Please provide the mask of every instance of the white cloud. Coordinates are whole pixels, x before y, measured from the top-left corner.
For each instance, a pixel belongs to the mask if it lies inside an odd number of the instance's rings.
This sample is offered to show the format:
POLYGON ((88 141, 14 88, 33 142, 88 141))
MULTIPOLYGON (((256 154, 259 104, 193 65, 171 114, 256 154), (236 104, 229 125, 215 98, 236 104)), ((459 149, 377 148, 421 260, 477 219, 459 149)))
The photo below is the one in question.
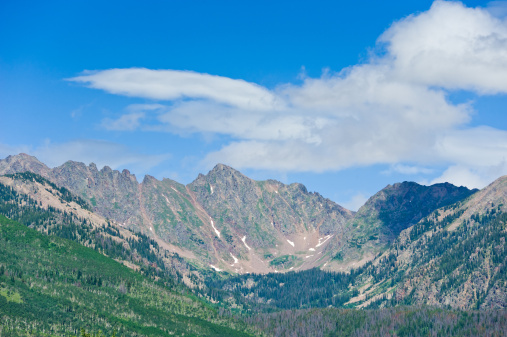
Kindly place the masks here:
POLYGON ((486 172, 482 172, 476 169, 458 165, 453 165, 444 171, 442 175, 432 180, 429 185, 437 183, 449 182, 457 186, 465 186, 469 188, 477 188, 481 189, 489 184, 494 180, 500 176, 498 175, 492 176, 486 172))
POLYGON ((247 111, 208 102, 196 101, 178 104, 166 113, 160 115, 159 120, 164 123, 172 125, 181 129, 197 132, 209 132, 227 134, 244 139, 267 140, 284 140, 297 139, 311 144, 320 143, 321 140, 317 131, 322 129, 328 121, 327 118, 306 116, 293 111, 289 112, 282 112, 274 114, 262 111, 247 111))
POLYGON ((507 131, 495 129, 491 127, 482 126, 463 130, 457 130, 451 131, 442 137, 437 143, 435 148, 437 152, 436 154, 450 162, 471 167, 492 167, 507 160, 507 131))
POLYGON ((161 100, 173 100, 185 98, 207 99, 244 109, 253 110, 271 110, 279 107, 276 96, 266 89, 256 84, 220 76, 198 73, 190 71, 168 70, 153 70, 142 68, 132 68, 128 69, 111 69, 102 71, 86 72, 82 75, 67 80, 86 84, 92 88, 101 89, 115 94, 161 100))
POLYGON ((145 118, 145 113, 139 112, 131 113, 123 115, 119 118, 115 120, 114 119, 106 118, 102 121, 101 126, 107 130, 126 131, 131 131, 136 129, 141 125, 140 120, 145 118))
POLYGON ((431 183, 442 182, 447 181, 459 186, 462 185, 473 188, 482 188, 486 186, 494 180, 503 175, 507 174, 507 131, 492 128, 483 126, 464 130, 457 130, 453 131, 441 138, 436 147, 437 155, 445 159, 452 164, 448 169, 443 172, 441 176, 434 179, 431 183))
POLYGON ((69 160, 73 160, 87 164, 94 162, 99 169, 106 165, 119 170, 127 168, 132 172, 141 175, 163 162, 172 156, 169 154, 147 155, 134 152, 127 146, 107 141, 99 140, 81 139, 63 143, 53 143, 49 140, 36 147, 26 146, 22 145, 18 146, 11 146, 0 144, 0 155, 5 156, 20 153, 26 153, 34 156, 49 167, 55 167, 60 165, 69 160))
MULTIPOLYGON (((228 114, 215 120, 215 124, 223 126, 224 130, 242 140, 226 145, 223 149, 208 156, 206 162, 222 161, 239 168, 247 167, 304 171, 315 171, 334 170, 359 165, 382 163, 394 164, 401 161, 430 162, 442 160, 435 158, 434 148, 436 140, 443 132, 465 124, 469 119, 470 107, 465 105, 453 105, 448 102, 443 91, 430 89, 418 85, 402 84, 384 76, 380 71, 369 66, 360 66, 344 74, 330 78, 308 79, 300 86, 285 86, 281 92, 291 100, 292 110, 265 116, 261 124, 251 115, 242 120, 239 114, 228 114), (235 135, 231 129, 239 130, 239 134, 235 135), (293 137, 280 137, 289 134, 293 137), (245 128, 243 133, 240 124, 245 128)), ((202 123, 199 111, 184 115, 202 123)), ((207 115, 202 118, 213 118, 207 115)))
POLYGON ((434 173, 434 170, 430 168, 425 167, 408 165, 402 164, 393 164, 395 165, 391 165, 389 169, 381 173, 388 174, 395 173, 399 173, 407 175, 426 174, 430 174, 434 173))
MULTIPOLYGON (((147 112, 155 112, 159 114, 163 113, 167 108, 166 106, 159 104, 132 104, 128 106, 124 109, 128 111, 128 113, 122 115, 116 119, 108 118, 104 118, 101 123, 101 127, 107 130, 122 131, 132 131, 137 129, 141 127, 142 125, 141 121, 147 119, 147 112)), ((150 129, 145 125, 143 125, 143 129, 150 129)))
POLYGON ((436 1, 428 11, 405 19, 396 23, 381 36, 380 41, 386 43, 390 58, 384 61, 390 62, 394 73, 402 80, 419 83, 429 86, 440 86, 445 88, 474 90, 481 93, 490 93, 507 92, 507 27, 506 22, 494 17, 486 10, 479 8, 466 8, 460 2, 436 1))
MULTIPOLYGON (((115 94, 172 101, 167 107, 157 107, 158 129, 185 132, 217 133, 227 135, 233 139, 220 150, 207 155, 204 162, 208 167, 222 161, 237 168, 319 172, 375 164, 390 164, 393 170, 406 174, 431 173, 422 168, 436 164, 450 167, 442 177, 470 186, 481 185, 494 173, 507 173, 504 163, 507 146, 507 132, 484 127, 472 128, 468 126, 473 109, 470 104, 453 104, 447 97, 454 90, 466 90, 479 94, 507 93, 507 22, 492 13, 492 9, 468 8, 459 2, 435 1, 428 11, 396 21, 377 41, 385 52, 366 63, 350 67, 337 73, 326 71, 321 78, 302 77, 302 84, 283 84, 272 90, 245 81, 187 71, 142 69, 113 69, 86 73, 70 80, 115 94)), ((146 115, 137 115, 139 109, 108 123, 111 129, 127 129, 138 128, 146 115)))

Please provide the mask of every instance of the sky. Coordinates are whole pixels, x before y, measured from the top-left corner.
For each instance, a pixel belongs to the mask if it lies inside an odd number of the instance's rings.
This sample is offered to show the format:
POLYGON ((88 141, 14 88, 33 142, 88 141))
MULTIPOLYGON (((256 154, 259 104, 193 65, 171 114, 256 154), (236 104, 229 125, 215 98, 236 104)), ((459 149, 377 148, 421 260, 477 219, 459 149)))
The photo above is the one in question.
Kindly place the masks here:
POLYGON ((256 180, 275 179, 287 184, 297 182, 354 211, 370 197, 388 184, 411 180, 425 185, 443 182, 481 189, 507 172, 507 2, 503 1, 310 1, 43 1, 2 0, 0 6, 0 158, 20 153, 32 154, 52 168, 71 160, 130 171, 141 181, 146 173, 160 179, 166 177, 187 184, 219 163, 227 164, 256 180))

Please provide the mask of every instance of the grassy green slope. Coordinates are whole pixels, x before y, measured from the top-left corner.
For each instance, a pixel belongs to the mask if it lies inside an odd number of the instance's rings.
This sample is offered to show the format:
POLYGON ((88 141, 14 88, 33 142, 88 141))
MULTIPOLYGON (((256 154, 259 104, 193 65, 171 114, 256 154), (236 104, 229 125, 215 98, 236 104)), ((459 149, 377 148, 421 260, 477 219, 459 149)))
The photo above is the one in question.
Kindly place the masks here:
POLYGON ((220 318, 215 310, 192 296, 172 292, 162 284, 157 283, 143 276, 115 261, 77 243, 57 237, 47 236, 8 219, 0 215, 0 330, 2 335, 25 335, 24 331, 29 331, 33 335, 65 335, 74 334, 84 327, 89 331, 102 331, 110 333, 114 330, 118 330, 120 335, 137 336, 167 336, 171 335, 202 336, 247 336, 248 334, 233 329, 245 329, 243 324, 220 318))

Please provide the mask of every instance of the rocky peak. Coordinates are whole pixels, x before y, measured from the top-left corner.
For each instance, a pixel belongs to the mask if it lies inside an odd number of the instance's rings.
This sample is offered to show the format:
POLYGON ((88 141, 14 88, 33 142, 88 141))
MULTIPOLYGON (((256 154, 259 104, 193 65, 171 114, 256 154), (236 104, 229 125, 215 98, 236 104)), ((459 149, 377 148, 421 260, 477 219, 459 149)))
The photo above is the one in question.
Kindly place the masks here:
POLYGON ((226 179, 230 177, 234 177, 237 179, 246 179, 251 180, 240 172, 234 169, 233 168, 223 164, 217 164, 205 177, 212 179, 226 179))
POLYGON ((465 187, 458 187, 448 183, 443 183, 426 186, 418 184, 414 182, 403 182, 387 186, 369 199, 358 211, 354 220, 363 220, 366 222, 377 221, 390 236, 396 236, 403 230, 414 224, 437 209, 454 203, 464 199, 478 191, 476 190, 471 190, 465 187))
POLYGON ((293 183, 289 185, 289 188, 293 190, 297 190, 304 194, 308 194, 309 193, 305 185, 298 183, 293 183))
POLYGON ((71 161, 67 161, 62 165, 56 168, 56 169, 60 170, 77 171, 86 171, 89 169, 88 168, 85 164, 81 162, 71 161))
POLYGON ((147 184, 155 184, 159 181, 156 178, 150 175, 145 175, 143 179, 142 184, 146 185, 147 184))
POLYGON ((214 199, 221 195, 225 197, 225 198, 236 197, 239 190, 249 193, 255 193, 256 185, 255 181, 247 177, 240 172, 224 164, 217 164, 214 168, 205 175, 199 174, 198 178, 188 185, 195 192, 200 190, 206 194, 201 196, 210 196, 214 199))
POLYGON ((98 169, 95 163, 91 162, 93 163, 88 164, 90 165, 88 166, 90 171, 93 172, 98 172, 98 169))
POLYGON ((50 170, 51 169, 42 163, 35 157, 24 153, 20 153, 20 154, 8 157, 0 161, 0 174, 9 174, 22 172, 29 171, 40 175, 47 178, 50 170))
POLYGON ((114 172, 110 167, 106 165, 106 166, 103 167, 100 171, 101 173, 110 174, 114 173, 114 172))

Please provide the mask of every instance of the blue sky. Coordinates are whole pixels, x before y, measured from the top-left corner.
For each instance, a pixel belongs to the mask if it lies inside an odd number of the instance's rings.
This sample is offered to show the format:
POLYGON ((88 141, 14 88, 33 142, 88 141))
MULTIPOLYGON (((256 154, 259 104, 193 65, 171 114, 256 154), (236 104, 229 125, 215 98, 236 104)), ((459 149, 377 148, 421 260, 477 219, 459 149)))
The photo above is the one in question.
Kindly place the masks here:
POLYGON ((254 179, 276 179, 286 183, 299 182, 348 208, 356 209, 370 196, 388 184, 408 180, 428 184, 445 181, 480 188, 507 172, 507 27, 505 2, 359 1, 144 1, 5 1, 0 2, 0 158, 23 152, 34 155, 51 167, 72 160, 130 170, 140 179, 147 174, 188 183, 220 162, 233 166, 254 179))

